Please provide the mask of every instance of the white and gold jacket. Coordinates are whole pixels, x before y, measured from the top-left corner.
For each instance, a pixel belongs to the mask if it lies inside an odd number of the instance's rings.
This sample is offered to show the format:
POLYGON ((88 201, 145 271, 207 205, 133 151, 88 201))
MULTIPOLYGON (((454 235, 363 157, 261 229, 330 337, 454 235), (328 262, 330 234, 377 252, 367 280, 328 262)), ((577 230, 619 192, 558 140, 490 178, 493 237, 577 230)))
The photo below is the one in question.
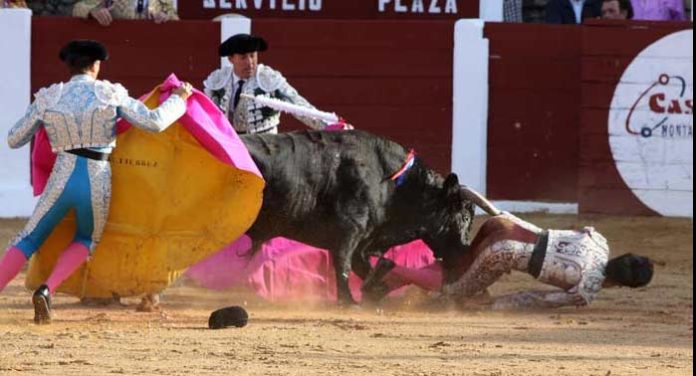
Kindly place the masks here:
MULTIPOLYGON (((280 118, 280 113, 273 109, 259 105, 253 100, 241 97, 235 110, 230 113, 233 100, 233 66, 226 66, 212 72, 203 83, 205 92, 220 108, 226 115, 238 133, 264 133, 269 132, 276 133, 280 118)), ((258 64, 256 75, 246 80, 242 88, 242 94, 259 95, 266 95, 301 106, 313 109, 315 108, 290 85, 281 73, 263 64, 258 64)), ((294 116, 301 122, 314 129, 323 129, 327 124, 323 121, 301 116, 294 116)))
POLYGON ((546 253, 538 280, 565 289, 567 294, 557 294, 558 305, 574 305, 578 306, 590 304, 601 289, 605 278, 604 272, 608 262, 610 251, 606 239, 591 227, 586 227, 581 231, 559 230, 548 230, 548 244, 546 253))
POLYGON ((53 152, 84 148, 95 148, 107 152, 116 145, 116 122, 121 116, 137 127, 150 131, 162 131, 184 114, 186 110, 186 102, 177 95, 173 95, 156 109, 150 110, 141 102, 129 96, 127 91, 122 85, 94 79, 87 75, 75 75, 68 83, 58 83, 42 89, 35 94, 35 99, 25 114, 10 130, 8 136, 8 143, 11 148, 18 148, 29 142, 34 134, 42 124, 45 127, 53 152))
MULTIPOLYGON (((601 289, 605 277, 604 272, 608 261, 610 250, 606 238, 599 233, 592 227, 587 226, 580 230, 548 230, 548 241, 544 258, 539 275, 536 279, 541 282, 564 289, 564 292, 545 292, 541 294, 546 305, 554 307, 568 305, 582 306, 590 304, 601 289)), ((503 215, 518 225, 537 234, 543 233, 542 229, 505 211, 503 215)))

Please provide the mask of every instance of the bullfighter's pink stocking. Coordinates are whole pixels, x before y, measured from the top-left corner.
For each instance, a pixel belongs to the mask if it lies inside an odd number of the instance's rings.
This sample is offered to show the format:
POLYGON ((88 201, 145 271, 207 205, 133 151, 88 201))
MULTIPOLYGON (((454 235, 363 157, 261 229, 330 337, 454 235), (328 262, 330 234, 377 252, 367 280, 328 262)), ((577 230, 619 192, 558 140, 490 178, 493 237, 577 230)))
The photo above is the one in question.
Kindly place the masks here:
POLYGON ((441 289, 442 281, 442 270, 440 264, 436 262, 434 263, 419 269, 414 269, 400 266, 396 266, 385 276, 384 280, 391 290, 395 289, 408 284, 412 284, 429 291, 438 291, 441 289))
POLYGON ((79 267, 85 262, 89 255, 89 249, 84 245, 78 242, 72 242, 60 256, 51 274, 46 282, 46 284, 51 292, 51 294, 54 294, 57 287, 75 271, 79 267))
POLYGON ((21 250, 15 247, 10 247, 5 254, 0 262, 0 291, 2 291, 7 284, 17 275, 27 260, 27 258, 21 250))

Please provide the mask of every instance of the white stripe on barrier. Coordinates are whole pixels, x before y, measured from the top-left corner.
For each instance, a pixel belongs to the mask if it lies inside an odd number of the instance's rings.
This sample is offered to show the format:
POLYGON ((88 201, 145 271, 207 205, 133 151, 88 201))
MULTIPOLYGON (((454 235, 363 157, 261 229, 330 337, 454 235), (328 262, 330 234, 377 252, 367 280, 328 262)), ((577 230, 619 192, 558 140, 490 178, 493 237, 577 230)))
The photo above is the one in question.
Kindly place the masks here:
POLYGON ((487 22, 503 22, 503 4, 504 0, 480 0, 479 5, 479 18, 487 22))
MULTIPOLYGON (((492 202, 494 206, 500 210, 515 213, 530 213, 534 212, 560 214, 579 214, 579 205, 576 203, 552 203, 544 202, 522 201, 517 201, 493 200, 492 202)), ((476 215, 481 215, 486 214, 482 209, 478 208, 476 210, 476 215)))
POLYGON ((488 75, 489 41, 483 37, 484 21, 477 19, 458 20, 455 25, 453 75, 453 114, 452 137, 452 171, 458 174, 461 183, 467 185, 485 196, 486 188, 487 140, 488 112, 488 75))
POLYGON ((25 112, 30 103, 31 87, 30 67, 31 51, 31 11, 24 9, 0 9, 0 49, 3 57, 0 61, 0 129, 0 193, 0 217, 25 217, 30 215, 36 202, 30 186, 30 180, 29 149, 28 145, 18 150, 10 150, 6 141, 8 131, 25 112))

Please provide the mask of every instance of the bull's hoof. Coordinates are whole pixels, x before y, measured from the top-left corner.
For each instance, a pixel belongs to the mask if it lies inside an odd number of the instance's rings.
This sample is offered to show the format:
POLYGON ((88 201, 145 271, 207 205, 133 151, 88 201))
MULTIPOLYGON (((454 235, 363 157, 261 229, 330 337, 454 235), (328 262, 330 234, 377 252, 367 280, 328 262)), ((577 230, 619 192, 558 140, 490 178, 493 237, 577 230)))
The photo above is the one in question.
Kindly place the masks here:
POLYGON ((363 296, 362 302, 373 305, 380 303, 388 294, 390 290, 387 284, 383 282, 369 284, 368 289, 363 286, 362 290, 363 296))
POLYGON ((382 257, 377 263, 364 280, 361 289, 363 296, 363 302, 372 303, 379 303, 390 291, 389 286, 383 281, 384 277, 397 265, 393 261, 382 257))
POLYGON ((382 257, 378 261, 374 268, 370 271, 364 280, 361 289, 364 292, 369 291, 374 287, 383 284, 383 279, 396 265, 392 260, 382 257))
POLYGON ((344 309, 351 309, 358 308, 359 304, 351 297, 343 297, 345 298, 340 298, 337 303, 338 303, 338 307, 344 309))
POLYGON ((158 294, 146 294, 141 300, 141 301, 136 308, 136 312, 157 312, 161 311, 160 300, 158 294))

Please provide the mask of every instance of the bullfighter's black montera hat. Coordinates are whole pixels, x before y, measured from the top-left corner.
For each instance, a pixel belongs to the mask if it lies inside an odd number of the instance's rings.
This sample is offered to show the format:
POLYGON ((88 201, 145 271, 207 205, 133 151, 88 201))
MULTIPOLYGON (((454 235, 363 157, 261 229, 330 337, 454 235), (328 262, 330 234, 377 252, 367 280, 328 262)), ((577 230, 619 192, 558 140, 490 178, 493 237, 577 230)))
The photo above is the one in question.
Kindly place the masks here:
POLYGON ((262 52, 268 50, 268 44, 263 38, 247 34, 236 34, 223 42, 219 47, 219 55, 222 57, 230 56, 234 54, 244 54, 252 52, 262 52))
POLYGON ((109 56, 106 47, 102 44, 93 40, 73 40, 66 44, 60 51, 59 56, 60 60, 69 65, 74 65, 75 62, 88 62, 88 64, 94 63, 96 60, 103 61, 108 60, 109 56))

